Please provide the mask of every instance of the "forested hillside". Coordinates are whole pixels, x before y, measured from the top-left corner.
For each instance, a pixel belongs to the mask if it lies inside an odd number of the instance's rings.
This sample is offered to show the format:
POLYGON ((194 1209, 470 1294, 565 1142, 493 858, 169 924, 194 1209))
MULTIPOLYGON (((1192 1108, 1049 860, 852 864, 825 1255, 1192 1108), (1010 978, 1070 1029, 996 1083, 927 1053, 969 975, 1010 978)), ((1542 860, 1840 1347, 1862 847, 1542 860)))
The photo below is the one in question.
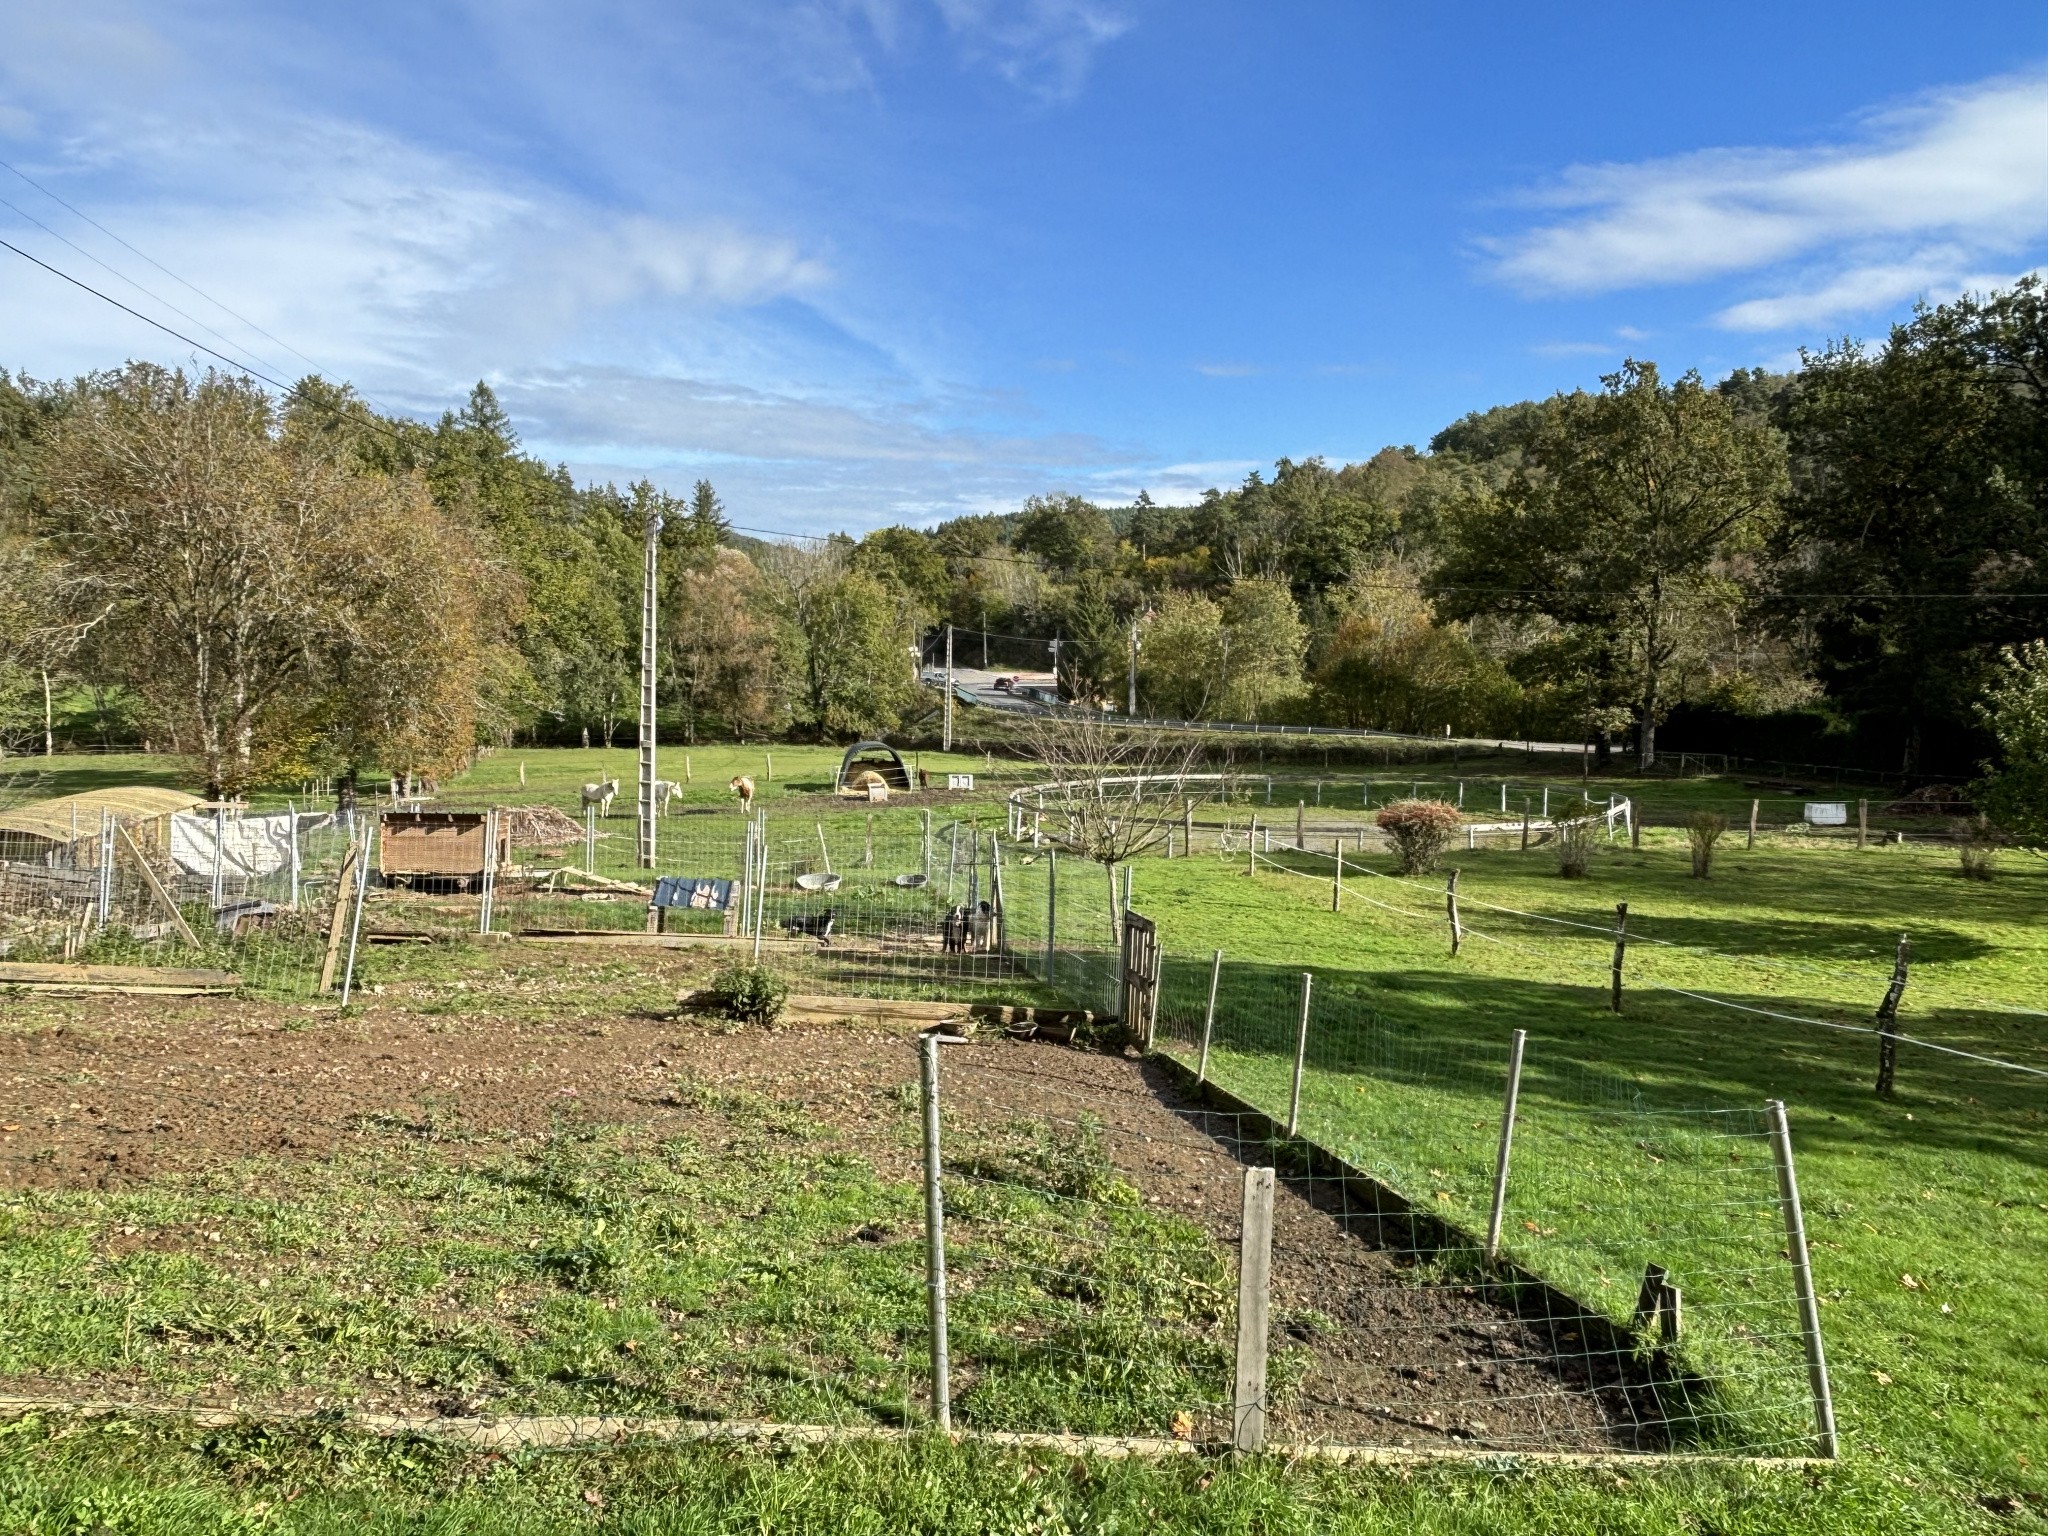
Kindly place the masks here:
POLYGON ((681 501, 651 486, 585 486, 528 453, 488 386, 432 425, 377 415, 345 386, 310 378, 280 401, 245 380, 140 365, 69 382, 0 384, 0 744, 35 751, 59 705, 103 735, 198 755, 219 790, 325 768, 451 768, 479 744, 615 738, 635 713, 643 528, 660 517, 662 708, 677 735, 839 737, 903 728, 931 707, 916 678, 940 624, 995 636, 964 641, 962 661, 1046 666, 1054 637, 1069 698, 1124 708, 1134 632, 1141 713, 1588 740, 1653 758, 1662 742, 1966 775, 1993 747, 1983 706, 2006 648, 2043 634, 2048 602, 2048 302, 2032 278, 2008 291, 1923 312, 1877 347, 1834 344, 1788 375, 1741 370, 1715 383, 1631 362, 1598 390, 1477 410, 1430 439, 1341 466, 1287 460, 1186 506, 1102 507, 1050 489, 1013 510, 785 544, 737 533, 709 482, 681 501))

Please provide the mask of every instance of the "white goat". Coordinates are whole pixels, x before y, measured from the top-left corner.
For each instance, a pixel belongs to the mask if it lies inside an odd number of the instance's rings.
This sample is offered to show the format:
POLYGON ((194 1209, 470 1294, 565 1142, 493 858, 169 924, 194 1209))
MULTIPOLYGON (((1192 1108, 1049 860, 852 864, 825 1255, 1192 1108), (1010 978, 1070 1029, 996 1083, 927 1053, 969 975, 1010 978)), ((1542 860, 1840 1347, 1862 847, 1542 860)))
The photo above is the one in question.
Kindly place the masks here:
POLYGON ((585 783, 581 788, 581 801, 586 808, 595 805, 601 817, 609 817, 609 807, 620 790, 617 778, 608 778, 594 783, 585 783))
POLYGON ((672 801, 681 798, 681 785, 675 781, 656 779, 652 785, 656 813, 665 816, 672 801))

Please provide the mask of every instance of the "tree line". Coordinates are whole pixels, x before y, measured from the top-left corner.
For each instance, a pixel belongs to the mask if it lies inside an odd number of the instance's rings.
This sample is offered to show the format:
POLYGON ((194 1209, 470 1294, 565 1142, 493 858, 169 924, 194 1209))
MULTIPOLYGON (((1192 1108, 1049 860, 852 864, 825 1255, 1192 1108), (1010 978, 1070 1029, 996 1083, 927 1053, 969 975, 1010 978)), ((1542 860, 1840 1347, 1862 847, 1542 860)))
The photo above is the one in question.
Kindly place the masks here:
POLYGON ((527 452, 487 386, 432 424, 377 413, 346 387, 311 378, 277 400, 245 380, 138 365, 57 385, 16 378, 0 392, 0 745, 33 746, 48 690, 91 697, 98 717, 201 760, 216 789, 370 765, 442 772, 482 743, 613 739, 636 714, 642 539, 659 521, 661 697, 666 731, 835 738, 918 727, 931 708, 917 675, 940 624, 994 636, 994 665, 1047 664, 1057 639, 1061 688, 1071 700, 1122 709, 1167 717, 1361 725, 1420 733, 1581 739, 1656 759, 1660 729, 1708 719, 1724 739, 1789 721, 1909 772, 1968 772, 1995 744, 1997 702, 2026 696, 2048 613, 2048 310, 2038 279, 1920 311, 1875 347, 1835 342, 1785 374, 1742 369, 1714 383, 1633 360, 1595 389, 1495 407, 1355 464, 1287 460, 1187 505, 1100 506, 1068 493, 1033 496, 1015 510, 800 543, 762 542, 736 533, 709 483, 678 499, 649 484, 586 486, 527 452))

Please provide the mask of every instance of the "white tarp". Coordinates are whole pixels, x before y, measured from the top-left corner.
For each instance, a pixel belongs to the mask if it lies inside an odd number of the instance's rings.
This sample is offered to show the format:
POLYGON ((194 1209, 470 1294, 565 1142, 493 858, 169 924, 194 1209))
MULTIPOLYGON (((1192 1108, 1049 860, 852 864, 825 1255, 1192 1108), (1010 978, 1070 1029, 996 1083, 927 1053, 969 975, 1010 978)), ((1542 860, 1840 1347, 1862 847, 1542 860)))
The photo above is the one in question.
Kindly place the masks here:
POLYGON ((171 856, 180 871, 210 881, 215 870, 217 853, 222 875, 235 880, 271 874, 290 866, 294 819, 302 836, 307 829, 329 824, 333 818, 326 814, 284 812, 217 818, 207 813, 175 813, 171 819, 171 856))
POLYGON ((1848 805, 1844 802, 1809 802, 1804 805, 1804 818, 1811 826, 1833 826, 1846 825, 1848 818, 1848 805))

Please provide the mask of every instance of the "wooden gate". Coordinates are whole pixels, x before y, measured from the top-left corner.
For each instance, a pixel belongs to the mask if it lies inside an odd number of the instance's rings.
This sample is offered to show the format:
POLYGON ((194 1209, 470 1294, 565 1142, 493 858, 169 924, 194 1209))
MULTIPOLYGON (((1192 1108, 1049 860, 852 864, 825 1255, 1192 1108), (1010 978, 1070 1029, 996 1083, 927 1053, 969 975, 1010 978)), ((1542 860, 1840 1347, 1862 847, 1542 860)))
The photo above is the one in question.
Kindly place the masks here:
POLYGON ((1123 980, 1122 1012, 1126 1027, 1133 1039, 1148 1051, 1153 1047, 1156 1022, 1161 956, 1156 924, 1150 919, 1134 912, 1127 912, 1125 917, 1122 960, 1123 980))

